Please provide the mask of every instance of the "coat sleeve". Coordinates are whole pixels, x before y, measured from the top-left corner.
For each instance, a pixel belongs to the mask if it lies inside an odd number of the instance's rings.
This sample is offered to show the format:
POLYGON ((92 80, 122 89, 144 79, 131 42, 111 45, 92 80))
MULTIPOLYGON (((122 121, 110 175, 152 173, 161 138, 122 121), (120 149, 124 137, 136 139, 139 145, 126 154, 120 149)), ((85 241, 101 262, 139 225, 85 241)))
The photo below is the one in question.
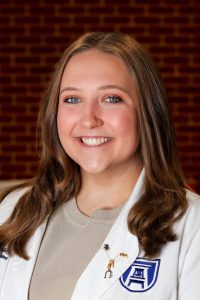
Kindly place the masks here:
POLYGON ((196 300, 200 300, 200 201, 199 196, 196 200, 196 205, 192 209, 192 211, 189 217, 188 224, 186 225, 187 229, 185 228, 187 231, 187 250, 185 253, 185 255, 181 275, 179 279, 178 294, 178 300, 190 300, 188 299, 196 300))

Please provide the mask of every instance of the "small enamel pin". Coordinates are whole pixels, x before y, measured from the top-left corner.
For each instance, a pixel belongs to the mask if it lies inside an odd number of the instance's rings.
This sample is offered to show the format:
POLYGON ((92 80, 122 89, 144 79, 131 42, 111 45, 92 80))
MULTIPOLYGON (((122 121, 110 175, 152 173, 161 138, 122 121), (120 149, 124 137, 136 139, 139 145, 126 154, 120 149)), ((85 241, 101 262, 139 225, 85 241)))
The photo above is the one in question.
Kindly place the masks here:
POLYGON ((107 253, 110 249, 109 245, 108 244, 104 244, 104 245, 103 249, 105 250, 107 255, 109 259, 108 263, 107 264, 107 269, 105 273, 104 278, 107 278, 107 274, 109 279, 110 278, 111 278, 113 274, 113 270, 115 265, 116 259, 119 257, 128 258, 128 254, 122 252, 117 255, 115 255, 117 256, 113 259, 110 258, 108 253, 107 253))

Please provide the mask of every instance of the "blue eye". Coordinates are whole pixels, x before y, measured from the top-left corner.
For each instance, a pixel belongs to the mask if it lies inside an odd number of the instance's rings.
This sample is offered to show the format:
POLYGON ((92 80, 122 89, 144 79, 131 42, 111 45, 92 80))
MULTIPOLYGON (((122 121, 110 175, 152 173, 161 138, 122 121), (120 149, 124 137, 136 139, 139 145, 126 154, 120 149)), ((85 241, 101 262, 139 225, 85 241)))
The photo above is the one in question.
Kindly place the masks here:
POLYGON ((105 101, 106 102, 113 103, 113 104, 122 102, 123 101, 122 98, 121 98, 117 96, 108 96, 105 101))
POLYGON ((76 97, 67 97, 69 98, 65 98, 64 101, 64 102, 68 103, 75 104, 80 102, 80 99, 76 97))

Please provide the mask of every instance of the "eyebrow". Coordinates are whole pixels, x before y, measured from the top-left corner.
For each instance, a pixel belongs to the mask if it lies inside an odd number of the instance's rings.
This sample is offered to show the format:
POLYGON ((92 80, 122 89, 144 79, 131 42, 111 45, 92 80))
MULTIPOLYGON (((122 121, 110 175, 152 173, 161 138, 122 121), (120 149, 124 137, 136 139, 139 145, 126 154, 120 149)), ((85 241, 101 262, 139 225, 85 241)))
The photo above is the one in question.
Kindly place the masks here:
MULTIPOLYGON (((117 85, 114 85, 110 84, 108 85, 104 85, 99 87, 98 90, 103 90, 112 89, 116 89, 120 90, 125 93, 128 94, 128 91, 121 87, 117 85)), ((63 88, 60 92, 61 95, 64 91, 80 91, 82 90, 74 87, 67 87, 63 88)))
POLYGON ((117 89, 122 91, 123 92, 127 94, 128 93, 127 90, 117 85, 113 85, 109 84, 111 85, 104 85, 98 88, 98 90, 102 90, 113 89, 117 89))

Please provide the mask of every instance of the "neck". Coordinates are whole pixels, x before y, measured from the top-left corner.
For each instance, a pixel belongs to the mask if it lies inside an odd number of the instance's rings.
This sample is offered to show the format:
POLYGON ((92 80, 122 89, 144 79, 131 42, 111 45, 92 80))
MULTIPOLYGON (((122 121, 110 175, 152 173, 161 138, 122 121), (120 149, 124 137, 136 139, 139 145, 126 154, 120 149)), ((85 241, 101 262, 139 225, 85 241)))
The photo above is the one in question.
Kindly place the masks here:
POLYGON ((80 191, 77 197, 77 204, 80 210, 85 214, 89 216, 93 214, 95 210, 100 209, 110 209, 118 207, 124 204, 128 199, 135 185, 142 170, 142 164, 138 163, 137 165, 128 167, 122 173, 122 169, 119 173, 115 171, 102 175, 86 174, 82 173, 82 186, 80 191))

